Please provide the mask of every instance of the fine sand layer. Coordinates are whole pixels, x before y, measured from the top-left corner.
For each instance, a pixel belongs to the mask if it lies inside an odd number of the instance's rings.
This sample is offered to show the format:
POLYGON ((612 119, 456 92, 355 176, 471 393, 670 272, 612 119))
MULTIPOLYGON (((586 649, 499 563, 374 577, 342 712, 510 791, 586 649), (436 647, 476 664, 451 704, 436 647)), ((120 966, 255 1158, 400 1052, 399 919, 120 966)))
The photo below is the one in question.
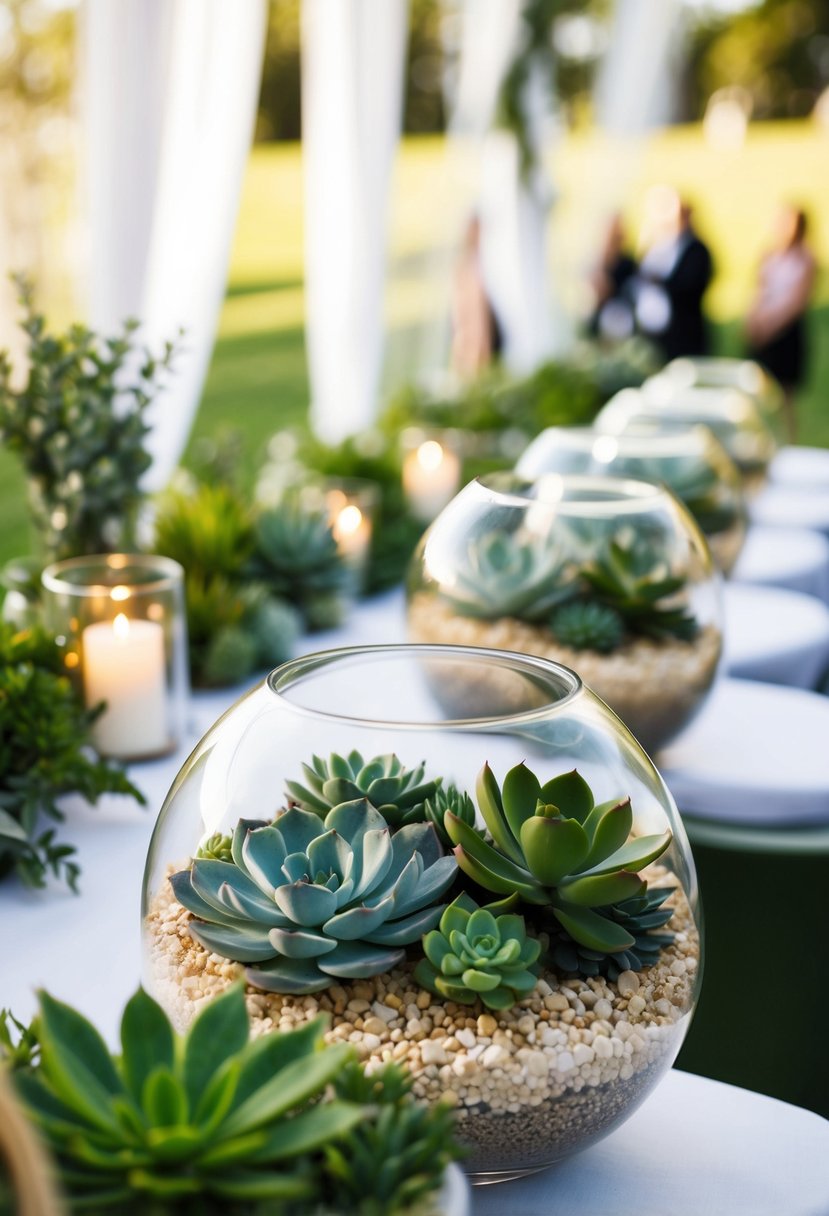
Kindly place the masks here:
MULTIPOLYGON (((464 1168, 474 1173, 521 1171, 540 1167, 585 1145, 624 1118, 674 1060, 687 1024, 699 966, 699 937, 689 905, 678 887, 668 901, 675 911, 669 926, 676 936, 655 965, 640 972, 623 972, 615 983, 603 977, 583 979, 543 972, 533 992, 507 1012, 441 1001, 415 983, 410 962, 372 979, 337 984, 305 997, 280 996, 245 987, 254 1035, 292 1028, 324 1010, 331 1016, 330 1042, 350 1041, 369 1068, 391 1060, 403 1063, 412 1073, 416 1095, 428 1101, 448 1100, 457 1110, 459 1136, 472 1149, 464 1168)), ((189 935, 190 913, 177 903, 167 882, 151 905, 146 925, 147 983, 183 1032, 204 1003, 244 974, 244 968, 206 950, 189 935)), ((674 881, 664 868, 654 864, 644 875, 653 883, 674 881)))
MULTIPOLYGON (((436 595, 418 592, 410 601, 408 619, 409 640, 416 643, 440 643, 519 652, 555 661, 575 670, 582 680, 617 713, 648 752, 652 753, 668 741, 692 718, 710 689, 715 676, 722 645, 721 632, 711 625, 703 628, 692 642, 636 638, 606 656, 590 650, 575 650, 558 643, 547 628, 508 617, 490 621, 458 615, 436 595)), ((485 689, 468 687, 465 698, 463 686, 454 681, 451 689, 446 690, 453 700, 453 711, 460 716, 477 716, 485 689)))

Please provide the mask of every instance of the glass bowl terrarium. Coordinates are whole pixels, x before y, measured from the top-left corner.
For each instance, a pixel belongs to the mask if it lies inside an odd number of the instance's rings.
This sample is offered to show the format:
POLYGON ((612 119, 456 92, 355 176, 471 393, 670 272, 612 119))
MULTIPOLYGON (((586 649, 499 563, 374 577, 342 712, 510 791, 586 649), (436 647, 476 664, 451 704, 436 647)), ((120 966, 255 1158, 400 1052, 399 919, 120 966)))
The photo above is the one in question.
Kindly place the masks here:
POLYGON ((233 707, 204 737, 173 784, 155 828, 145 874, 143 916, 145 983, 183 1029, 204 1001, 242 976, 255 1034, 299 1025, 324 1009, 331 1017, 329 1041, 348 1040, 369 1066, 391 1058, 407 1064, 417 1096, 456 1104, 460 1136, 471 1149, 465 1166, 477 1181, 494 1181, 537 1170, 589 1144, 624 1121, 672 1063, 687 1029, 701 971, 696 879, 686 837, 670 794, 649 759, 619 719, 568 669, 536 657, 454 647, 388 646, 333 651, 288 662, 233 707))
POLYGON ((599 431, 616 434, 624 432, 629 424, 649 423, 667 430, 698 424, 707 426, 721 443, 740 471, 746 493, 754 493, 764 485, 768 466, 777 448, 777 441, 769 423, 751 397, 736 389, 698 388, 677 389, 658 376, 638 389, 626 389, 611 399, 598 414, 594 424, 599 431))
POLYGON ((686 509, 665 489, 640 481, 550 474, 531 482, 512 475, 495 474, 467 485, 426 533, 413 560, 409 587, 408 632, 411 642, 473 645, 537 655, 569 665, 622 719, 651 754, 674 736, 700 708, 714 681, 721 649, 719 585, 704 538, 686 509))
POLYGON ((530 479, 551 473, 622 477, 664 485, 687 507, 704 534, 718 568, 727 573, 735 563, 745 538, 746 516, 740 476, 733 462, 708 428, 701 426, 680 427, 667 431, 645 423, 629 426, 618 436, 601 434, 589 427, 551 427, 540 434, 529 446, 516 466, 517 475, 530 479))
POLYGON ((678 388, 704 387, 717 388, 735 388, 751 396, 764 414, 774 416, 779 413, 783 400, 782 390, 778 382, 757 362, 738 358, 728 357, 701 356, 677 358, 665 366, 659 377, 671 380, 678 388))

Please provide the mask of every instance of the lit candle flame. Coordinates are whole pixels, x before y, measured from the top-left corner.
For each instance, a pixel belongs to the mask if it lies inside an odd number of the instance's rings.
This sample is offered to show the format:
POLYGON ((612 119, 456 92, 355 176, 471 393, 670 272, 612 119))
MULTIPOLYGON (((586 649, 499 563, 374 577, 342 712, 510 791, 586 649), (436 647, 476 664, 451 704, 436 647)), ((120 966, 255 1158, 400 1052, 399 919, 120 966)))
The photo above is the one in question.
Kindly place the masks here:
POLYGON ((344 507, 339 513, 337 518, 335 531, 339 537, 350 536, 357 532, 361 525, 363 520, 362 511, 355 505, 351 504, 344 507))
POLYGON ((437 470, 443 462, 444 458, 444 452, 441 444, 434 440, 427 440, 420 445, 417 451, 417 460, 421 467, 427 472, 433 472, 437 470))
POLYGON ((112 588, 110 593, 112 601, 126 601, 130 596, 130 590, 127 586, 119 585, 112 588))
POLYGON ((129 621, 125 614, 121 613, 116 615, 113 624, 113 630, 116 637, 121 640, 126 639, 129 635, 130 630, 129 621))

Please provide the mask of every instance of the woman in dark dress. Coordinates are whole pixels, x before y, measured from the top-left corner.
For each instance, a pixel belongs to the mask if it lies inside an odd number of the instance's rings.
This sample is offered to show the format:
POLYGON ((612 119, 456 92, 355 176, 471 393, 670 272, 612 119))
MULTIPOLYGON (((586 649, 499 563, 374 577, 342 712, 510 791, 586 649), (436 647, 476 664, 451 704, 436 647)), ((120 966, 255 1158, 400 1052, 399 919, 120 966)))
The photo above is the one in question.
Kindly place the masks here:
POLYGON ((777 216, 775 247, 761 260, 756 295, 745 322, 749 357, 763 364, 784 389, 787 428, 790 441, 794 443, 796 436, 794 397, 805 376, 807 355, 806 315, 816 276, 815 259, 806 241, 807 217, 802 210, 786 205, 777 216))

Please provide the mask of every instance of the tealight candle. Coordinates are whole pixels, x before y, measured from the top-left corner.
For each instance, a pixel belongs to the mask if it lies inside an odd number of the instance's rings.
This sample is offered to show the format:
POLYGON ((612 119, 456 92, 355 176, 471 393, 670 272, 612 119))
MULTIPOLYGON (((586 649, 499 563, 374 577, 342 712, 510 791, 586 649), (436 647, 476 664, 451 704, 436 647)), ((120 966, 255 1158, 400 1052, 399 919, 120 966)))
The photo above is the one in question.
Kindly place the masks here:
POLYGON ((82 633, 84 697, 89 709, 104 701, 107 707, 93 725, 93 739, 100 754, 127 759, 161 753, 169 746, 166 695, 164 632, 161 625, 149 620, 131 620, 123 613, 118 613, 113 621, 103 621, 87 626, 82 633))
POLYGON ((459 488, 461 472, 460 461, 456 453, 434 439, 427 439, 406 455, 403 466, 403 486, 411 512, 418 519, 427 523, 432 521, 456 494, 459 488))
POLYGON ((347 488, 333 487, 325 494, 330 526, 340 554, 353 573, 354 589, 359 590, 369 558, 372 536, 372 520, 371 513, 374 497, 373 487, 365 485, 354 479, 349 483, 344 483, 347 488))

